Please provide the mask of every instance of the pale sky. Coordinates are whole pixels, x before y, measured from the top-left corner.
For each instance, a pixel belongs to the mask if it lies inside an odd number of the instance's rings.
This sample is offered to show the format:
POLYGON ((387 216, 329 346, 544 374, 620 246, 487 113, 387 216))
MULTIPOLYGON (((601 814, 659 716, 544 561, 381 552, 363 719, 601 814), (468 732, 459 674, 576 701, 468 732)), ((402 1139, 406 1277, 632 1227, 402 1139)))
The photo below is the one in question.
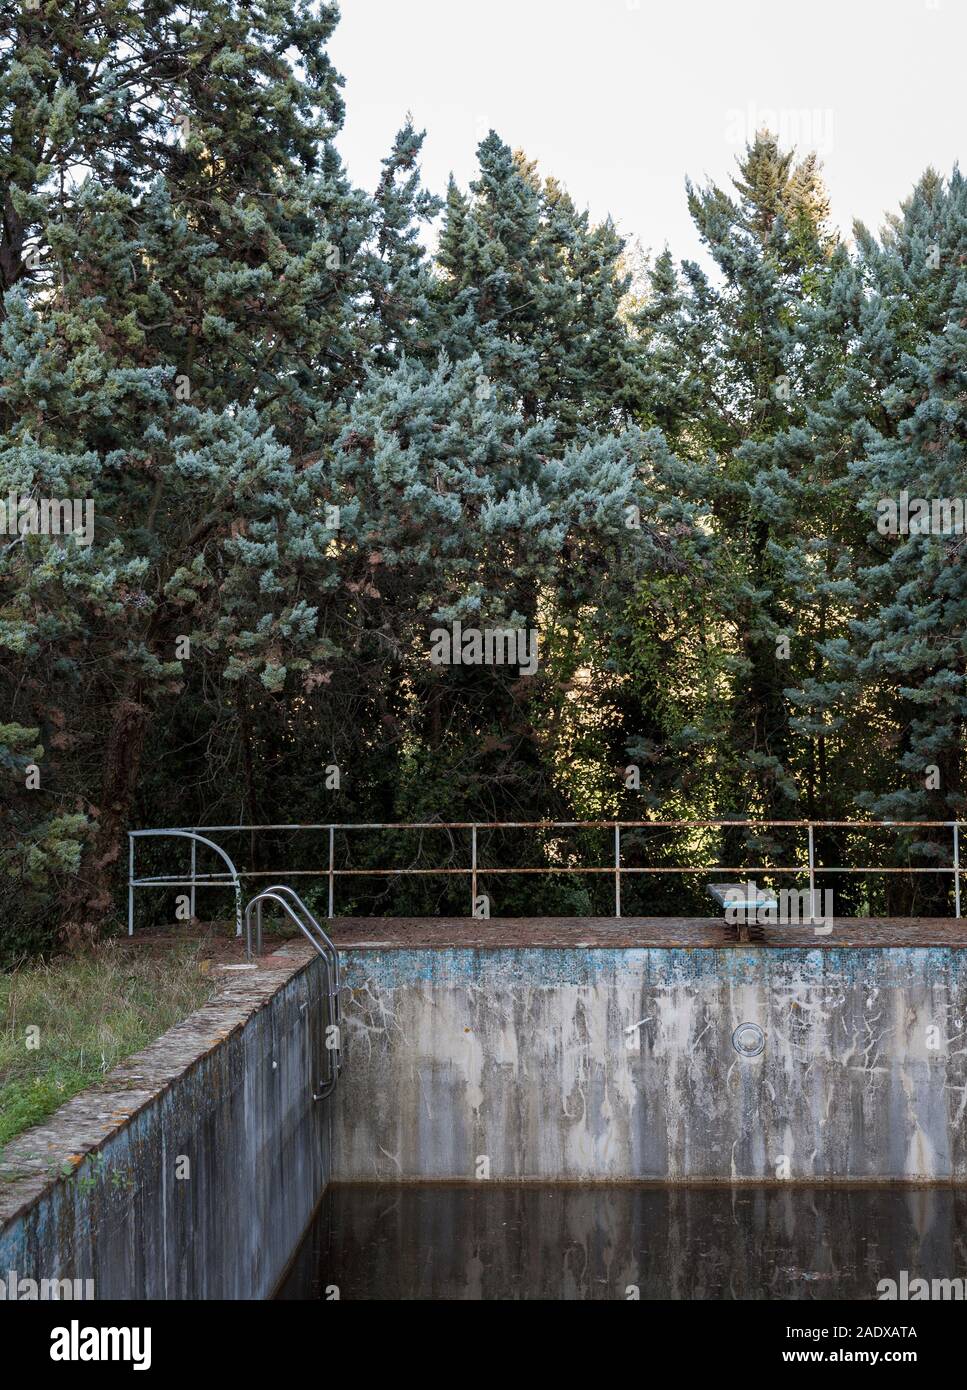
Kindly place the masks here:
POLYGON ((667 240, 678 257, 696 255, 699 246, 685 206, 683 180, 727 182, 746 133, 767 117, 798 146, 819 148, 831 197, 833 220, 847 235, 856 216, 877 230, 885 211, 895 210, 928 163, 946 174, 962 156, 967 114, 967 0, 654 0, 341 0, 342 17, 328 52, 345 80, 347 120, 338 144, 354 181, 370 189, 407 110, 427 133, 422 164, 425 184, 442 196, 451 169, 463 188, 476 173, 475 148, 490 127, 563 183, 576 201, 597 219, 610 212, 624 235, 657 252, 667 240))

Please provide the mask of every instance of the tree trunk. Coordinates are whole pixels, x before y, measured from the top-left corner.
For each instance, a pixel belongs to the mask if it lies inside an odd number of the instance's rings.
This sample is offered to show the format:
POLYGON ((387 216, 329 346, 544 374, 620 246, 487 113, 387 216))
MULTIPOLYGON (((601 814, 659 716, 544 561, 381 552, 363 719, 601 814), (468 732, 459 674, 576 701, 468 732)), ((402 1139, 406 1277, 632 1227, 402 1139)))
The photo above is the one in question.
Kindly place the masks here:
MULTIPOLYGON (((246 693, 239 689, 237 696, 237 701, 242 759, 244 773, 246 810, 251 826, 258 824, 258 817, 252 744, 252 733, 246 693)), ((260 869, 259 850, 260 841, 253 830, 250 835, 249 861, 250 866, 253 871, 260 869)))
POLYGON ((148 725, 148 710, 140 701, 123 696, 112 709, 106 748, 96 829, 83 857, 79 872, 66 897, 61 935, 71 951, 78 952, 98 940, 110 915, 117 883, 116 865, 121 855, 124 834, 130 814, 148 725))

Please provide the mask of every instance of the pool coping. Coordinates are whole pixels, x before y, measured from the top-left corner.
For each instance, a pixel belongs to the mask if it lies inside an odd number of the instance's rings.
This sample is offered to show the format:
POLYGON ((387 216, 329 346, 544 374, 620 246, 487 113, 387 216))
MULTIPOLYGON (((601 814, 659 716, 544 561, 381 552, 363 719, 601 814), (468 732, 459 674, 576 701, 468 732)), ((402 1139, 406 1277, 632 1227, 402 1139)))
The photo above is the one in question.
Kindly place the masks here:
POLYGON ((629 917, 625 918, 575 917, 474 919, 469 917, 409 918, 335 917, 324 924, 339 950, 366 951, 422 950, 593 949, 705 949, 754 951, 797 950, 924 948, 967 949, 967 921, 948 918, 846 918, 834 923, 828 933, 811 926, 763 926, 763 941, 739 944, 722 918, 629 917))

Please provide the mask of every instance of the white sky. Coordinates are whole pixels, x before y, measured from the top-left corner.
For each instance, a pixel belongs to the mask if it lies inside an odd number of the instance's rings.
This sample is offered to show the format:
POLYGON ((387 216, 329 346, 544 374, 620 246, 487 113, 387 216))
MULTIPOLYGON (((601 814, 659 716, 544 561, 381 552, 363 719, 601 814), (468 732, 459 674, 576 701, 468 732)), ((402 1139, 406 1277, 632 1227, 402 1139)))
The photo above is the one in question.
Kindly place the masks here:
POLYGON ((341 0, 342 17, 328 52, 346 81, 347 120, 338 144, 354 181, 370 189, 407 110, 427 133, 422 164, 424 183, 442 196, 451 169, 463 188, 476 175, 475 147, 490 127, 560 180, 596 219, 610 211, 622 233, 657 251, 668 241, 676 257, 697 255, 699 245, 685 207, 684 180, 727 182, 746 131, 770 111, 796 144, 820 149, 835 222, 847 235, 856 216, 876 230, 929 163, 947 174, 961 155, 967 105, 967 0, 341 0))

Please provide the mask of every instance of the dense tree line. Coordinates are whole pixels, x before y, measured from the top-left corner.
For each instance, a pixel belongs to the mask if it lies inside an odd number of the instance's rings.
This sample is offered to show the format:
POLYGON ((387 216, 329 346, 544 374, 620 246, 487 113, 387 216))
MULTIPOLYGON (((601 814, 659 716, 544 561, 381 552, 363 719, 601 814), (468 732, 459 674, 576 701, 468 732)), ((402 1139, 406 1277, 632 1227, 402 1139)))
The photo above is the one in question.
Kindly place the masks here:
MULTIPOLYGON (((285 0, 183 6, 163 0, 1 6, 0 498, 91 500, 92 543, 10 528, 0 539, 0 740, 4 953, 94 937, 118 919, 129 826, 226 823, 709 818, 951 820, 963 814, 965 539, 956 529, 887 534, 879 523, 883 498, 963 498, 967 361, 967 188, 929 170, 879 236, 859 227, 850 246, 832 232, 818 163, 760 133, 739 162, 733 189, 686 188, 709 268, 661 252, 640 271, 610 221, 594 226, 562 187, 492 133, 478 147, 479 177, 439 199, 420 182, 421 133, 405 123, 370 194, 353 187, 333 144, 344 116, 340 79, 325 56, 337 9, 285 0), (432 633, 454 626, 538 632, 539 666, 432 663, 432 633)), ((593 911, 604 884, 550 875, 500 881, 496 912, 593 911)), ((949 879, 901 875, 880 886, 836 883, 852 910, 948 910, 949 879)), ((822 852, 920 866, 950 862, 947 831, 849 841, 829 831, 822 852)), ((345 904, 374 910, 466 910, 453 882, 408 879, 390 889, 347 880, 345 904)), ((356 839, 353 863, 468 861, 458 835, 356 839)), ((506 866, 607 853, 605 841, 512 835, 490 847, 506 866)), ((781 827, 706 840, 732 864, 790 855, 803 841, 781 827)), ((628 910, 696 910, 700 883, 636 886, 628 910)), ((242 846, 248 863, 318 863, 318 840, 242 846)), ((658 862, 696 851, 693 838, 642 832, 628 850, 658 862)))

